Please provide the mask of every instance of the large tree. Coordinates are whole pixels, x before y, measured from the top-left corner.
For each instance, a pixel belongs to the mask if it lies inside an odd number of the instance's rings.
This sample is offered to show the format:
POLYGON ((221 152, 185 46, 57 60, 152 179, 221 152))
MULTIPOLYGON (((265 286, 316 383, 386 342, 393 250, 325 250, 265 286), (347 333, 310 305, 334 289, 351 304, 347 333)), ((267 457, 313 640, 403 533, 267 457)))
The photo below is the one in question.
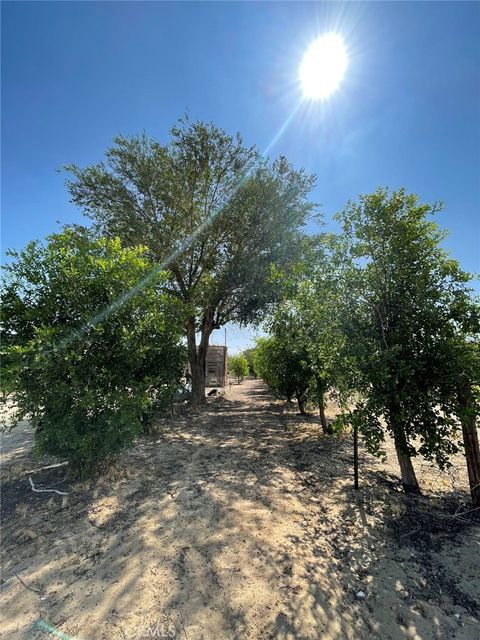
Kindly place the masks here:
POLYGON ((203 402, 205 397, 205 360, 210 336, 213 330, 230 321, 244 323, 257 320, 267 305, 275 299, 276 292, 270 281, 271 264, 282 265, 294 259, 303 224, 315 207, 306 199, 314 184, 314 177, 292 168, 283 157, 272 163, 262 160, 255 148, 246 148, 239 137, 233 138, 211 123, 181 121, 172 128, 169 143, 163 144, 146 136, 115 138, 113 147, 107 150, 104 162, 82 169, 70 164, 67 168, 74 177, 66 182, 73 202, 80 206, 103 234, 117 235, 128 244, 147 244, 155 262, 168 270, 170 275, 168 292, 182 301, 188 310, 186 331, 192 380, 192 400, 195 405, 203 402))
POLYGON ((428 459, 435 459, 440 466, 447 464, 449 455, 457 449, 459 403, 456 398, 461 357, 452 372, 453 360, 448 357, 461 330, 454 329, 466 319, 469 297, 468 276, 440 245, 445 235, 428 216, 438 212, 438 205, 421 204, 416 196, 401 190, 394 192, 379 188, 374 194, 361 196, 358 203, 349 203, 338 217, 343 224, 344 254, 352 258, 343 271, 344 286, 343 315, 347 341, 359 370, 358 387, 362 397, 353 413, 371 451, 377 451, 383 439, 382 417, 394 441, 404 490, 417 493, 419 489, 411 458, 419 453, 428 459))

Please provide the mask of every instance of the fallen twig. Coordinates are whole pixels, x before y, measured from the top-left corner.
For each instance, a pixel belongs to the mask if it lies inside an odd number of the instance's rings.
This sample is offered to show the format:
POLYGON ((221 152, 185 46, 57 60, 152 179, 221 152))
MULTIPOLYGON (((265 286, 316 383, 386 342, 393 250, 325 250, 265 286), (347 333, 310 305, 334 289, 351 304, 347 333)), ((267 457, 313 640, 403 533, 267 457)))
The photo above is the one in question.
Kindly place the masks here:
POLYGON ((56 489, 37 489, 34 484, 32 479, 29 475, 29 480, 31 487, 33 491, 38 493, 43 492, 54 492, 58 494, 59 495, 64 495, 62 496, 70 495, 66 492, 63 492, 56 489))
POLYGON ((27 585, 18 574, 14 574, 15 576, 20 582, 24 587, 33 592, 38 593, 40 592, 40 589, 27 585))
POLYGON ((417 585, 415 586, 414 586, 410 593, 407 601, 407 605, 410 605, 413 599, 415 593, 417 589, 417 585))
POLYGON ((475 507, 475 508, 467 510, 468 511, 458 512, 458 509, 456 512, 453 516, 454 517, 462 516, 466 514, 474 512, 480 510, 480 507, 475 507))
POLYGON ((40 468, 27 471, 24 472, 25 475, 29 475, 40 471, 45 470, 56 468, 68 465, 69 464, 68 460, 63 462, 57 463, 41 467, 40 468))

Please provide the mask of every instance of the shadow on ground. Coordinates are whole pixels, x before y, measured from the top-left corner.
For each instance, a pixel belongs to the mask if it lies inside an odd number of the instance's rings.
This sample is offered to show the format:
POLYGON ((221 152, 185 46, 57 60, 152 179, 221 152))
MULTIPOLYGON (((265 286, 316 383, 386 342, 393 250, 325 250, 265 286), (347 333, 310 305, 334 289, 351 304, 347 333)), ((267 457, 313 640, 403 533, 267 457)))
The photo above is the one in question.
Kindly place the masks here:
POLYGON ((465 518, 458 517, 459 495, 449 493, 418 499, 406 498, 400 491, 398 479, 383 468, 382 463, 361 452, 362 488, 358 493, 352 490, 351 445, 349 437, 323 437, 314 419, 306 421, 283 411, 258 380, 233 388, 229 400, 219 399, 196 414, 185 414, 159 423, 157 432, 139 442, 134 450, 117 462, 107 474, 91 483, 69 485, 60 469, 39 473, 40 485, 68 487, 69 497, 31 493, 22 474, 8 478, 6 492, 2 605, 5 637, 42 639, 56 636, 99 639, 169 637, 197 640, 250 639, 337 639, 480 638, 478 596, 478 528, 465 518))

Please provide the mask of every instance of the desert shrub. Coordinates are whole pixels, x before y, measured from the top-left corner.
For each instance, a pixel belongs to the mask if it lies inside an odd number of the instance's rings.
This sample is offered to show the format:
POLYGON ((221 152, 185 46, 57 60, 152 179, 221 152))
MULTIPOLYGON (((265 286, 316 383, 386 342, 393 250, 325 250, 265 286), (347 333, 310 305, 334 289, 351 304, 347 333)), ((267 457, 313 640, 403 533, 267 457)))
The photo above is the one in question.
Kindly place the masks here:
POLYGON ((27 416, 35 429, 37 446, 40 451, 67 458, 75 470, 84 475, 129 445, 149 422, 155 412, 168 406, 185 369, 185 348, 182 343, 183 319, 177 303, 162 292, 166 277, 151 267, 144 247, 123 248, 118 239, 94 239, 83 229, 69 229, 49 237, 46 243, 32 242, 21 252, 9 252, 13 261, 5 267, 6 275, 3 283, 2 348, 9 389, 13 396, 15 410, 10 427, 27 416))

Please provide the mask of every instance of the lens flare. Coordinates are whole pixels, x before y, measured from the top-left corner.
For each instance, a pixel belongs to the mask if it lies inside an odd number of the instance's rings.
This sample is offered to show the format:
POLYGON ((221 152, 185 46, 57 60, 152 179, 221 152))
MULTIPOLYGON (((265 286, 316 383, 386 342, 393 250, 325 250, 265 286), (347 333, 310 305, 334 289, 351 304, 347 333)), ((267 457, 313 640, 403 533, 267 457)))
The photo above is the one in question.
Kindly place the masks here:
POLYGON ((313 100, 325 100, 338 88, 343 78, 348 65, 348 58, 344 42, 340 35, 333 33, 328 33, 316 39, 308 48, 303 58, 300 68, 300 81, 305 98, 313 100))

